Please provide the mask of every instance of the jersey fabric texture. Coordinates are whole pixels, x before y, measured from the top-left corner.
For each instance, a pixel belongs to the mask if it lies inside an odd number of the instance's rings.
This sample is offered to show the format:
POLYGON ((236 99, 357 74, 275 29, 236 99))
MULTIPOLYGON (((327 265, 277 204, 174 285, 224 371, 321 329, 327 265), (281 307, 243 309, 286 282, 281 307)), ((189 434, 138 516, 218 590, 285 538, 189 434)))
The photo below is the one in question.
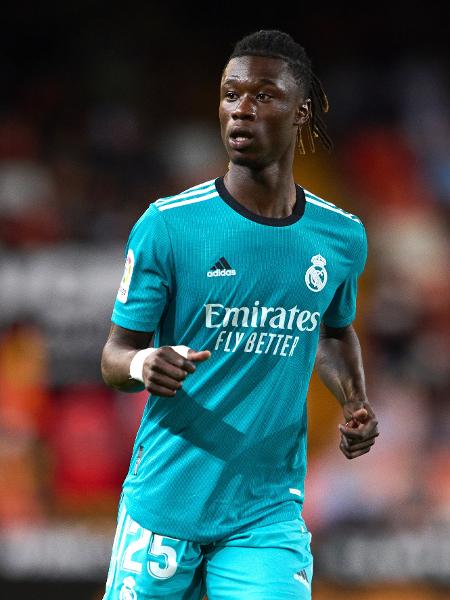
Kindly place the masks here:
POLYGON ((206 591, 208 600, 223 600, 255 598, 310 600, 313 571, 313 560, 310 549, 311 536, 307 531, 302 519, 250 528, 243 533, 234 534, 217 542, 203 545, 197 542, 181 540, 157 535, 135 522, 127 512, 125 504, 121 502, 105 593, 103 600, 146 599, 163 598, 167 600, 203 600, 206 591))
POLYGON ((297 186, 297 198, 292 214, 285 218, 266 218, 248 211, 229 194, 221 177, 176 195, 153 202, 136 224, 129 237, 125 270, 111 320, 122 328, 155 333, 155 346, 183 344, 197 350, 210 349, 212 358, 198 365, 194 374, 188 376, 174 398, 149 396, 136 438, 130 468, 123 487, 126 505, 133 519, 152 531, 181 539, 204 542, 220 539, 243 528, 299 518, 304 498, 307 429, 306 394, 315 359, 321 321, 334 328, 351 324, 356 312, 357 279, 366 264, 367 242, 363 225, 357 217, 297 186))

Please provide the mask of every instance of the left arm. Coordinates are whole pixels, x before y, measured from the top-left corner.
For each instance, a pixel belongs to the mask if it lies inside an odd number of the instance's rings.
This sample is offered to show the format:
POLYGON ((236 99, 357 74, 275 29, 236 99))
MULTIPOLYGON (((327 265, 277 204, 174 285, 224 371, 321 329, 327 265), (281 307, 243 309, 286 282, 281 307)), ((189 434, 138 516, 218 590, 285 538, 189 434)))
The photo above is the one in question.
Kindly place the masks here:
POLYGON ((378 436, 377 420, 366 394, 365 381, 361 349, 357 335, 352 325, 341 328, 335 328, 329 327, 322 323, 315 366, 320 378, 341 404, 346 423, 339 425, 341 436, 340 448, 344 455, 349 459, 355 458, 368 452, 378 436))

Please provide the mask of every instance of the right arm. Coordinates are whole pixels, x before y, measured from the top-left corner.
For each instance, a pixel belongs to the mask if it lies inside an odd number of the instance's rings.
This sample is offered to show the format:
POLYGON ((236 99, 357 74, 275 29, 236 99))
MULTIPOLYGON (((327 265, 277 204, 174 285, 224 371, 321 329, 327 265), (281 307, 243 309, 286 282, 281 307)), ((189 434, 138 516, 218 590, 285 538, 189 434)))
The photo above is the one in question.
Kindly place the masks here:
MULTIPOLYGON (((165 223, 157 209, 152 204, 134 226, 130 235, 127 246, 127 257, 123 276, 113 312, 113 322, 108 339, 103 350, 101 366, 104 381, 110 386, 123 391, 134 392, 145 389, 154 395, 173 397, 187 375, 195 370, 194 362, 206 360, 210 355, 209 351, 197 352, 189 350, 189 361, 169 346, 160 347, 146 357, 142 367, 143 382, 130 378, 130 364, 135 355, 141 350, 148 349, 153 337, 153 331, 157 326, 164 311, 171 298, 171 292, 174 286, 172 246, 165 223)), ((138 376, 133 365, 133 373, 138 376)), ((142 368, 138 361, 137 368, 142 368)))
POLYGON ((145 389, 154 395, 161 396, 173 397, 180 388, 187 374, 195 371, 195 362, 202 362, 210 357, 210 351, 197 352, 189 349, 189 360, 184 358, 169 346, 162 346, 146 358, 143 368, 143 374, 144 384, 130 377, 130 364, 137 351, 148 348, 153 338, 153 333, 134 331, 112 324, 108 339, 103 350, 101 364, 103 378, 106 384, 122 391, 133 392, 145 389))

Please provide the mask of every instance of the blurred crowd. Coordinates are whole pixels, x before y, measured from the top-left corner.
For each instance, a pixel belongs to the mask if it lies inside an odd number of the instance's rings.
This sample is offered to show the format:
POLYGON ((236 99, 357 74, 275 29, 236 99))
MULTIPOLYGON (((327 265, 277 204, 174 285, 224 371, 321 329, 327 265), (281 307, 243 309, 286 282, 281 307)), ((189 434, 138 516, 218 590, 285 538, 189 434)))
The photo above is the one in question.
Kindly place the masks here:
MULTIPOLYGON (((215 120, 208 118, 161 124, 152 120, 152 106, 118 97, 88 99, 76 92, 74 82, 57 70, 44 78, 28 78, 11 100, 0 107, 0 270, 3 284, 0 332, 0 531, 24 524, 44 524, 63 519, 113 522, 121 483, 128 465, 132 444, 146 398, 145 394, 126 395, 107 389, 100 380, 99 358, 122 268, 122 251, 131 226, 150 202, 225 172, 226 162, 215 120)), ((450 526, 450 417, 448 403, 450 374, 449 249, 450 168, 449 79, 443 62, 406 57, 377 72, 369 72, 356 61, 330 65, 321 75, 330 100, 329 128, 335 142, 336 152, 296 159, 296 182, 361 217, 368 231, 369 260, 361 282, 356 327, 362 341, 369 395, 379 419, 380 437, 369 455, 347 462, 339 452, 337 424, 342 418, 336 403, 314 377, 309 395, 310 451, 305 510, 306 522, 318 538, 343 527, 413 531, 425 526, 450 526)), ((124 87, 134 71, 115 67, 124 87)))

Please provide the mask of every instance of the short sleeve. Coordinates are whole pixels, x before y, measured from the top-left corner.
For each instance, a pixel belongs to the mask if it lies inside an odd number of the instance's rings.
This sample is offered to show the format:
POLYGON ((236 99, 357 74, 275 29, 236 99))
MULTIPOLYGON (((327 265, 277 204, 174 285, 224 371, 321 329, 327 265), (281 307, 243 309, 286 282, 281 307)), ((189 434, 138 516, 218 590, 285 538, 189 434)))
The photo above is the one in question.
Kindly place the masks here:
POLYGON ((166 307, 173 289, 172 268, 173 258, 170 238, 163 218, 157 209, 152 204, 134 226, 130 234, 127 245, 124 273, 121 281, 112 315, 112 322, 124 328, 139 331, 150 332, 155 330, 166 307))
POLYGON ((364 269, 367 257, 367 238, 364 226, 361 225, 361 229, 360 242, 356 251, 355 261, 348 276, 338 288, 329 306, 323 316, 323 323, 331 327, 339 328, 347 326, 355 319, 356 313, 356 308, 358 280, 364 269))

